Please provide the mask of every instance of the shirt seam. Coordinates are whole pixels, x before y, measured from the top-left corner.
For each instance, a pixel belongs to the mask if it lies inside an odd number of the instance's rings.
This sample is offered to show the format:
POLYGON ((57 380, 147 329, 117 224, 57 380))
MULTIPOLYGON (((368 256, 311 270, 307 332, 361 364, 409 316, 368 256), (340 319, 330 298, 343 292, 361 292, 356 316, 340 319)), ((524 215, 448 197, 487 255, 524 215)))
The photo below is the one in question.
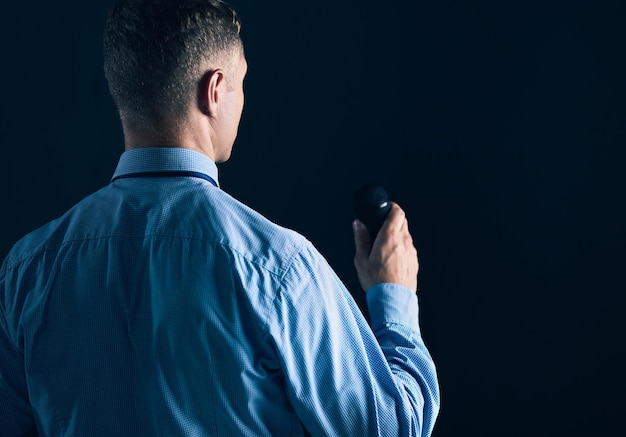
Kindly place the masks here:
POLYGON ((18 353, 23 357, 23 353, 20 349, 17 344, 15 344, 14 340, 8 331, 9 325, 8 327, 8 323, 6 319, 5 310, 3 306, 0 306, 0 328, 4 333, 7 337, 11 345, 15 350, 18 353))
POLYGON ((129 238, 136 239, 148 237, 163 237, 184 240, 198 241, 227 248, 240 256, 246 260, 260 267, 264 270, 278 278, 280 283, 293 264, 295 256, 302 251, 298 248, 296 253, 293 253, 289 256, 284 258, 288 260, 288 264, 277 272, 272 270, 248 256, 244 253, 228 244, 214 240, 209 240, 202 238, 165 234, 151 233, 141 236, 122 234, 112 234, 103 236, 83 238, 75 238, 62 241, 57 248, 45 248, 26 254, 15 261, 15 262, 5 266, 3 270, 7 271, 11 270, 43 253, 54 251, 58 251, 64 246, 71 243, 92 241, 99 240, 104 240, 117 237, 124 238, 129 238))
POLYGON ((282 291, 285 288, 284 283, 285 279, 289 272, 292 268, 295 262, 296 257, 302 253, 304 247, 300 246, 296 246, 296 248, 288 258, 288 262, 282 275, 276 275, 278 279, 278 282, 276 290, 276 294, 271 301, 271 306, 266 309, 266 316, 264 320, 262 320, 262 327, 267 342, 267 339, 272 337, 271 327, 269 320, 270 319, 269 314, 275 311, 271 309, 276 307, 275 303, 281 296, 283 294, 282 291))
POLYGON ((372 326, 373 332, 377 332, 382 329, 392 329, 395 327, 403 328, 420 337, 422 336, 420 330, 415 328, 416 327, 411 326, 404 322, 400 322, 395 320, 383 320, 385 321, 380 321, 376 327, 372 326))

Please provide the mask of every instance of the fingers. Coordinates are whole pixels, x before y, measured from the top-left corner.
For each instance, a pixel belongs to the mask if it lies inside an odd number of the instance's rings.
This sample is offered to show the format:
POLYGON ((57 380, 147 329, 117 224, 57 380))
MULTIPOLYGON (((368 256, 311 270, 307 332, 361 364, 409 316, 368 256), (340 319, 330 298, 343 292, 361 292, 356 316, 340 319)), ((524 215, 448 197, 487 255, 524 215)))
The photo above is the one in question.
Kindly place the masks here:
POLYGON ((389 214, 376 238, 373 242, 366 226, 358 220, 353 221, 353 227, 356 251, 354 262, 362 288, 367 291, 376 283, 395 283, 416 290, 419 267, 416 248, 415 248, 404 211, 396 204, 391 202, 389 214))
POLYGON ((410 233, 409 228, 408 221, 404 212, 396 203, 391 202, 391 208, 386 221, 381 229, 380 234, 384 234, 383 238, 377 238, 373 244, 375 247, 371 250, 380 249, 382 248, 377 245, 384 244, 397 244, 404 247, 407 253, 412 253, 417 254, 413 239, 410 233))
POLYGON ((406 228, 406 217, 404 211, 394 202, 390 202, 391 206, 390 210, 385 222, 381 228, 381 232, 388 233, 395 233, 402 232, 403 228, 406 228))
POLYGON ((409 235, 408 224, 405 213, 395 202, 390 202, 391 207, 387 217, 375 241, 371 243, 376 247, 372 249, 380 249, 380 244, 389 244, 394 241, 402 244, 403 236, 409 235))
POLYGON ((355 245, 356 249, 356 259, 367 259, 369 255, 371 248, 371 244, 369 232, 364 224, 358 220, 353 221, 353 228, 355 245))

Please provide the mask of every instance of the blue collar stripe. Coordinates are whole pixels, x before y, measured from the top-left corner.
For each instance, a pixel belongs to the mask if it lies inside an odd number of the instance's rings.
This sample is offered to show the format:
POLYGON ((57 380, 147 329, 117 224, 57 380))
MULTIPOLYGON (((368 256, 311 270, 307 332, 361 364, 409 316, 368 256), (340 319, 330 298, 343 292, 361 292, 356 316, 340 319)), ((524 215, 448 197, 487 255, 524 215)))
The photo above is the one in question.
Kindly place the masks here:
POLYGON ((148 171, 144 172, 129 173, 116 176, 112 179, 111 178, 111 183, 117 180, 122 179, 132 178, 147 177, 193 177, 200 178, 206 180, 216 187, 219 187, 215 180, 208 175, 203 173, 192 171, 148 171))

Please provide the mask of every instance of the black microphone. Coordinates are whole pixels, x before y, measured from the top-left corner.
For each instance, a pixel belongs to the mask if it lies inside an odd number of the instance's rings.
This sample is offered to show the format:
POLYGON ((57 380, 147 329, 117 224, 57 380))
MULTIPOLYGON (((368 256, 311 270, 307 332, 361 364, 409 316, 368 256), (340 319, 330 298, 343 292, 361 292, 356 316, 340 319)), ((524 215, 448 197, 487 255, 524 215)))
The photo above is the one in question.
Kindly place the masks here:
POLYGON ((368 229, 370 234, 371 243, 373 243, 387 216, 391 207, 387 193, 381 186, 374 184, 365 184, 353 192, 353 201, 354 211, 357 219, 364 223, 368 229))

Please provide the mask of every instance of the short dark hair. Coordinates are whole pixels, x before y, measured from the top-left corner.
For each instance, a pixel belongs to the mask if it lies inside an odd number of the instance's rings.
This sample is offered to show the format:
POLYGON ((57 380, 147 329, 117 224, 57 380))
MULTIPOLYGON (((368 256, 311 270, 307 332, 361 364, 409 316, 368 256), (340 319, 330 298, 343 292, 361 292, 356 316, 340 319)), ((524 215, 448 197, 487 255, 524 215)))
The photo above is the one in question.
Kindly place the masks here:
POLYGON ((231 7, 221 0, 118 0, 111 9, 104 32, 104 69, 111 94, 123 118, 136 128, 150 131, 157 130, 160 122, 173 116, 176 121, 187 112, 190 101, 194 98, 208 62, 217 62, 234 49, 242 47, 240 36, 241 23, 237 14, 231 7))

